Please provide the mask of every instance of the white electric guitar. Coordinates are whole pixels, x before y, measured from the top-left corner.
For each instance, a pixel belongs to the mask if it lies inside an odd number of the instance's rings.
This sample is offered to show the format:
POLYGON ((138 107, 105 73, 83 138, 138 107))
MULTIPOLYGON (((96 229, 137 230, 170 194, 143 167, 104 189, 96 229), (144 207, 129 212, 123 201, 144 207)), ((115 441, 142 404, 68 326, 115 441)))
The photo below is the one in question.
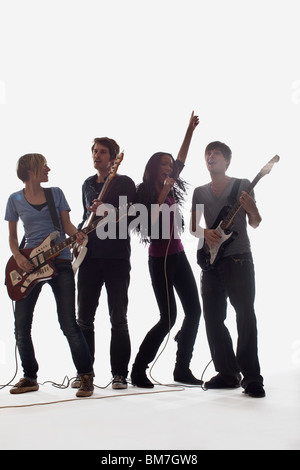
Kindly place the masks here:
MULTIPOLYGON (((73 259, 72 266, 75 275, 80 265, 83 261, 87 253, 88 247, 87 249, 88 239, 87 239, 80 245, 75 244, 73 251, 73 259)), ((97 199, 100 202, 103 198, 105 194, 110 183, 115 176, 117 172, 118 168, 122 161, 124 156, 124 152, 120 152, 122 153, 118 154, 107 178, 97 199)), ((82 229, 88 227, 92 222, 95 216, 93 211, 83 225, 82 229)))

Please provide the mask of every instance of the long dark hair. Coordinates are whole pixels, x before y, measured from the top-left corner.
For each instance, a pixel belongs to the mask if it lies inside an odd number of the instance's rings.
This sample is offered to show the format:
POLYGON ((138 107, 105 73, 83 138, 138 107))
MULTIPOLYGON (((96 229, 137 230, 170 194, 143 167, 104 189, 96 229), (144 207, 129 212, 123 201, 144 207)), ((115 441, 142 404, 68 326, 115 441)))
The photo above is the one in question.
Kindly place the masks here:
POLYGON ((155 184, 161 162, 162 157, 165 155, 169 155, 173 162, 173 174, 171 175, 176 181, 174 185, 172 193, 174 194, 175 202, 182 205, 184 198, 184 194, 186 194, 186 189, 187 183, 179 177, 179 173, 181 169, 178 166, 172 155, 166 152, 157 152, 151 156, 147 163, 145 168, 143 177, 143 181, 138 187, 138 192, 140 188, 143 189, 144 197, 142 202, 146 205, 156 203, 158 195, 155 184))
MULTIPOLYGON (((144 171, 143 180, 144 181, 137 186, 137 202, 146 206, 148 210, 149 218, 149 228, 151 225, 150 217, 151 211, 151 204, 157 204, 158 193, 155 184, 161 162, 162 157, 166 155, 170 156, 173 162, 173 173, 171 176, 176 180, 170 195, 174 197, 176 205, 182 206, 186 192, 187 183, 179 177, 181 169, 170 153, 164 152, 157 152, 151 156, 147 163, 144 171)), ((149 242, 149 236, 145 232, 142 227, 137 227, 137 231, 144 242, 149 242)), ((182 230, 184 225, 183 219, 181 216, 182 222, 182 230)))

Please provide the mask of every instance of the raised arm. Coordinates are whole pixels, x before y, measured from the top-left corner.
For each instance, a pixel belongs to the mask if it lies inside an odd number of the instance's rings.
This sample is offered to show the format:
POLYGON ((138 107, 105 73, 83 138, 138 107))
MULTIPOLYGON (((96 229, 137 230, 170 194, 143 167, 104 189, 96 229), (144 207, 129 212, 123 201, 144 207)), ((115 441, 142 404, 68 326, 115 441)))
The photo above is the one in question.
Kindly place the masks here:
POLYGON ((199 122, 199 117, 194 115, 194 110, 191 115, 186 133, 183 141, 178 154, 177 156, 177 160, 178 160, 184 164, 186 160, 193 133, 196 127, 198 126, 199 122))

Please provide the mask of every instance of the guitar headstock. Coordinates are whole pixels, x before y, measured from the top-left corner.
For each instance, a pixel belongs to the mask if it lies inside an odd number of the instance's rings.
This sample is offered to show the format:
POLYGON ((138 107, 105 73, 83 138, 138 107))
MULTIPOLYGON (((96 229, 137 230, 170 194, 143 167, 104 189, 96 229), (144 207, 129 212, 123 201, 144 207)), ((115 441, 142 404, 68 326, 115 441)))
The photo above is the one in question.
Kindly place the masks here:
POLYGON ((260 172, 261 176, 265 176, 265 175, 269 174, 274 164, 278 162, 280 159, 281 158, 277 155, 275 155, 261 170, 260 172))
POLYGON ((109 178, 111 178, 115 176, 117 172, 118 168, 122 161, 124 156, 124 151, 122 151, 122 152, 118 154, 113 165, 110 171, 109 178))

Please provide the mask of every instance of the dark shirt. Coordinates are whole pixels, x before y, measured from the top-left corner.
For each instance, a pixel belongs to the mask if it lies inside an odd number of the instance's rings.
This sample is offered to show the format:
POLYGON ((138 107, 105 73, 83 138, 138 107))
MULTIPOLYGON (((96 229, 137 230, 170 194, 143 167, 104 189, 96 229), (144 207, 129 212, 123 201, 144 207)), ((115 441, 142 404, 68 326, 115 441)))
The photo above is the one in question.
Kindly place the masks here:
MULTIPOLYGON (((97 235, 97 231, 93 231, 89 235, 87 258, 122 259, 130 259, 131 252, 130 241, 130 236, 127 230, 127 235, 125 239, 119 239, 118 225, 117 223, 116 239, 111 238, 99 239, 97 235)), ((135 204, 136 196, 136 189, 133 180, 127 176, 123 175, 116 175, 109 184, 105 192, 102 202, 110 205, 117 209, 119 208, 119 196, 127 197, 127 203, 135 204)), ((97 199, 103 187, 104 183, 97 183, 97 175, 93 175, 85 180, 82 187, 82 199, 84 211, 83 214, 83 221, 79 224, 78 229, 82 228, 83 224, 90 217, 90 212, 88 209, 92 204, 93 199, 97 199)), ((128 216, 127 226, 131 219, 128 216)))

